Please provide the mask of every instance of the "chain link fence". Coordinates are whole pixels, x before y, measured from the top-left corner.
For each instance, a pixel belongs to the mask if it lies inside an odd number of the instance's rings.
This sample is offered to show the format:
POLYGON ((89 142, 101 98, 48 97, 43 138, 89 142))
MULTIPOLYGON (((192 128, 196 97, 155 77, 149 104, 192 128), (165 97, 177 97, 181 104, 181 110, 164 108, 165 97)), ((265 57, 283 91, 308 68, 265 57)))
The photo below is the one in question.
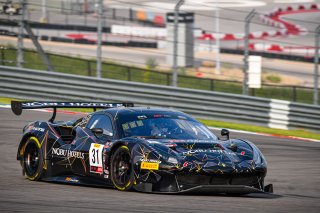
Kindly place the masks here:
MULTIPOLYGON (((163 85, 170 85, 172 81, 172 72, 155 70, 129 66, 107 62, 103 62, 102 67, 102 77, 105 78, 129 81, 163 85)), ((253 96, 292 101, 296 102, 312 104, 313 100, 313 88, 309 87, 295 86, 284 86, 278 85, 262 84, 262 88, 258 89, 250 89, 248 95, 253 96)), ((178 82, 179 87, 222 92, 237 94, 242 94, 242 82, 234 81, 219 80, 210 78, 203 78, 184 75, 179 75, 178 82)), ((86 59, 54 54, 48 54, 55 71, 55 72, 59 72, 85 76, 96 76, 96 60, 92 59, 86 59)), ((38 53, 34 51, 25 49, 24 67, 26 68, 42 70, 46 70, 47 66, 43 64, 38 53)), ((0 64, 6 66, 16 66, 16 59, 17 49, 10 47, 0 47, 0 64)))

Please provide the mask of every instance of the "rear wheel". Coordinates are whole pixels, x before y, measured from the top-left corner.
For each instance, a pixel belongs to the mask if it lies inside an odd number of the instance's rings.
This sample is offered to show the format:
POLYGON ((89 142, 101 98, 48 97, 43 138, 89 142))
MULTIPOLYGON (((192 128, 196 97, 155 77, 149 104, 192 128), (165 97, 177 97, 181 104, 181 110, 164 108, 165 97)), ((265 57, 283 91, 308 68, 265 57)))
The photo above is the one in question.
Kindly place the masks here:
POLYGON ((131 189, 133 185, 134 181, 133 168, 131 164, 131 159, 130 152, 127 146, 119 146, 114 153, 111 158, 110 167, 111 171, 110 172, 111 179, 113 183, 114 186, 119 190, 123 191, 127 191, 131 189))
POLYGON ((36 137, 30 137, 27 141, 24 147, 23 154, 23 160, 22 164, 23 166, 24 172, 29 180, 39 180, 41 177, 44 171, 44 165, 43 154, 40 143, 36 137))

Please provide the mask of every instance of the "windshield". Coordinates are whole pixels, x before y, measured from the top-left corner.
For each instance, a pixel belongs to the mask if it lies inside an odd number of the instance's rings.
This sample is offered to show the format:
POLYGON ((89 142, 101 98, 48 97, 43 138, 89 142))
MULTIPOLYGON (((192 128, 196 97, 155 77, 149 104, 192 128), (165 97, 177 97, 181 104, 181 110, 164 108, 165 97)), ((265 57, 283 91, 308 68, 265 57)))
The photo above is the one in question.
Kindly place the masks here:
POLYGON ((170 139, 179 139, 210 140, 216 140, 217 138, 209 129, 202 124, 193 120, 178 118, 182 116, 174 117, 170 117, 148 118, 145 116, 137 116, 137 120, 124 121, 120 123, 120 129, 122 129, 124 137, 144 136, 149 138, 170 139))

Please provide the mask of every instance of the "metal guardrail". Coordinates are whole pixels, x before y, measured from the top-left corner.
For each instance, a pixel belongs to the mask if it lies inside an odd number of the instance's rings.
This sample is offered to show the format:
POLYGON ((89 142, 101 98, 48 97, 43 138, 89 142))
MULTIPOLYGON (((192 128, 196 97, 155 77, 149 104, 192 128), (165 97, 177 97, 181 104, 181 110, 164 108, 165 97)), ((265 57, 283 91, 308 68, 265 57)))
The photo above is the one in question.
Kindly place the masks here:
POLYGON ((301 104, 278 100, 253 97, 215 92, 171 87, 169 86, 154 85, 141 83, 97 78, 58 73, 49 72, 12 67, 0 66, 0 96, 5 96, 23 99, 44 100, 76 100, 87 101, 91 100, 110 101, 128 101, 136 103, 136 105, 169 107, 180 110, 199 118, 221 120, 242 123, 259 125, 284 129, 302 128, 320 132, 320 106, 301 104))
MULTIPOLYGON (((158 70, 107 62, 103 62, 102 68, 102 76, 105 78, 131 81, 163 85, 171 85, 172 79, 172 72, 163 72, 158 70)), ((251 96, 266 98, 270 98, 290 101, 309 104, 313 102, 313 87, 282 85, 277 85, 262 83, 261 89, 251 88, 249 90, 250 97, 251 96)), ((238 94, 242 94, 242 82, 231 80, 222 80, 203 77, 196 77, 183 74, 179 74, 178 81, 178 86, 184 88, 197 89, 238 94)), ((96 61, 92 59, 86 59, 69 56, 50 53, 47 53, 52 62, 55 72, 60 72, 81 75, 96 76, 96 61)), ((23 66, 26 68, 35 69, 40 69, 44 70, 46 65, 39 61, 38 53, 32 50, 24 49, 24 53, 26 54, 23 66)), ((16 49, 8 47, 0 47, 0 65, 7 66, 16 66, 16 49)), ((320 100, 320 87, 318 90, 320 100)))

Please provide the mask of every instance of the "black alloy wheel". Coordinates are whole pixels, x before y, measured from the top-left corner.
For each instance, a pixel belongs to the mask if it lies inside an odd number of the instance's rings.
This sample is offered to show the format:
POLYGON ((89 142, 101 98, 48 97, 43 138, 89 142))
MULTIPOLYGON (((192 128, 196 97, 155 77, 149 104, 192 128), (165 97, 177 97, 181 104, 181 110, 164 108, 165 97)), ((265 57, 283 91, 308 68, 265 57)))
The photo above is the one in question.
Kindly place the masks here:
POLYGON ((43 171, 43 157, 42 153, 38 139, 34 137, 30 137, 26 143, 25 146, 23 154, 23 168, 26 175, 29 180, 38 180, 41 178, 43 171))
POLYGON ((110 166, 111 172, 110 170, 111 179, 115 187, 119 190, 123 191, 127 191, 131 189, 134 182, 133 169, 133 168, 131 164, 131 159, 130 152, 127 146, 120 146, 114 153, 112 156, 110 166))

